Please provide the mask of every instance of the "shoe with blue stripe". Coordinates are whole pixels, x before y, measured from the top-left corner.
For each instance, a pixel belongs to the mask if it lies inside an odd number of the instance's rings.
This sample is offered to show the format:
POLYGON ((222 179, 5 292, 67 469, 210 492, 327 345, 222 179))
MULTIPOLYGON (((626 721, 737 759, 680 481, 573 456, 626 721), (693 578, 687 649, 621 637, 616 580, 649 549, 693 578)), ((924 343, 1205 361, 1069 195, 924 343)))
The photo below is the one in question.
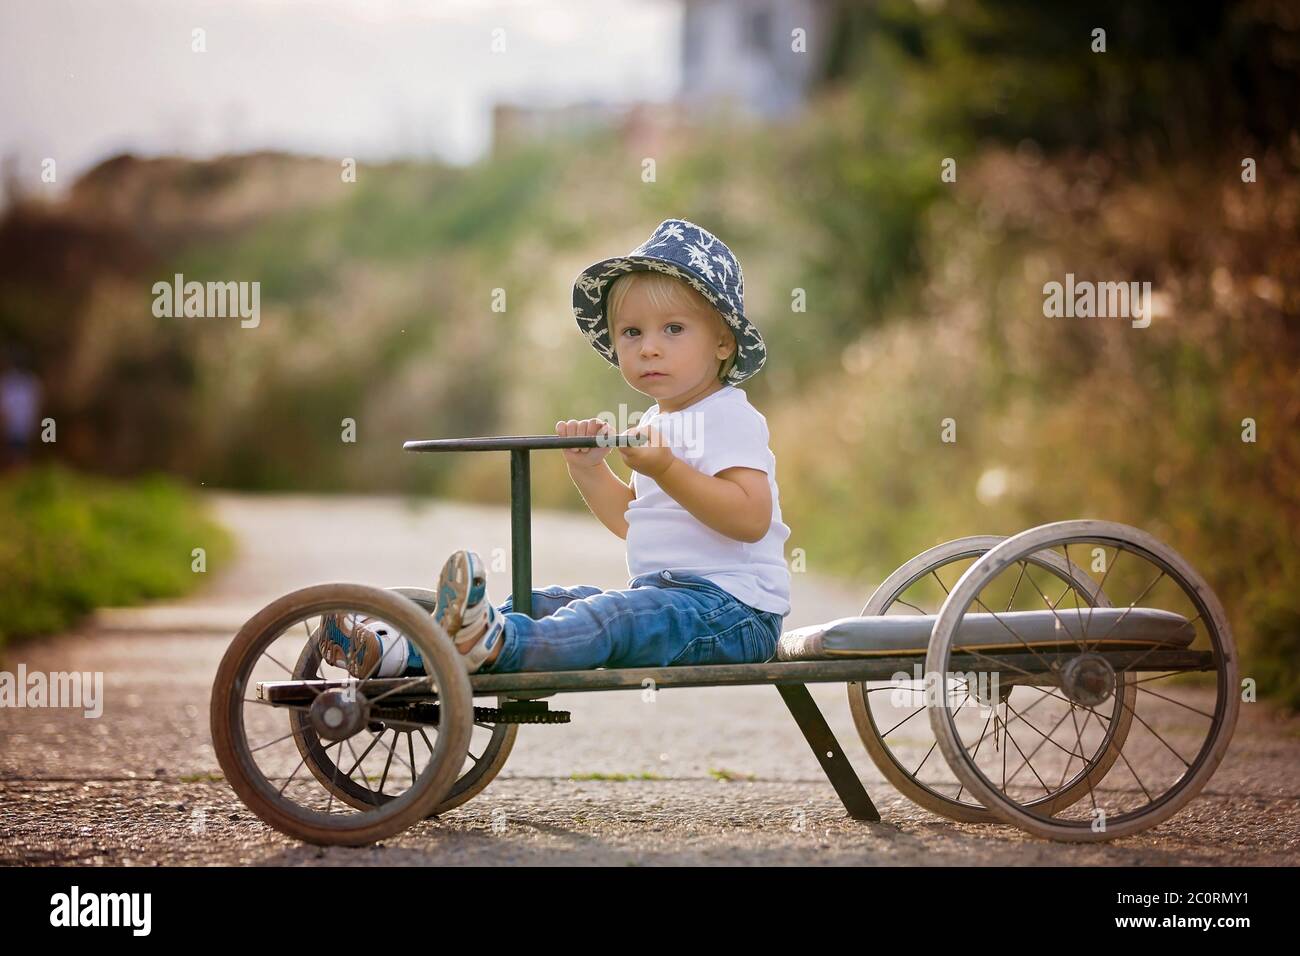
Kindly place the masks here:
POLYGON ((478 554, 462 548, 449 556, 440 574, 434 618, 457 644, 469 672, 474 674, 494 649, 503 627, 502 617, 487 597, 485 567, 478 554), (467 649, 461 649, 461 645, 473 637, 474 643, 467 649))
POLYGON ((462 627, 474 621, 482 612, 482 607, 486 594, 486 574, 482 560, 476 552, 462 549, 452 553, 444 564, 439 577, 434 618, 453 638, 462 627))
POLYGON ((404 636, 384 622, 371 619, 363 615, 331 613, 323 615, 317 645, 319 652, 326 662, 333 666, 345 667, 350 675, 361 678, 398 676, 422 663, 414 647, 404 636))

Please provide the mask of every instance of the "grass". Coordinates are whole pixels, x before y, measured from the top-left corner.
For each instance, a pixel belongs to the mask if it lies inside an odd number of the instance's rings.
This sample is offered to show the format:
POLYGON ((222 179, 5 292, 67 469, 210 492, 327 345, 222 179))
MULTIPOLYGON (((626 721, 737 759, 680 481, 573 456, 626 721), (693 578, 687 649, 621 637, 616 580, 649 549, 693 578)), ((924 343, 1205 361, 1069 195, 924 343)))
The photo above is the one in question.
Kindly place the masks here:
POLYGON ((224 774, 207 772, 209 773, 200 773, 183 775, 179 778, 182 783, 219 783, 224 781, 224 774))
POLYGON ((744 780, 753 780, 757 779, 756 775, 752 773, 745 773, 729 770, 722 768, 710 768, 708 772, 710 776, 717 780, 723 781, 744 780))
POLYGON ((0 477, 0 573, 0 648, 8 641, 63 630, 96 607, 126 605, 184 594, 201 584, 204 575, 192 569, 195 548, 203 548, 207 571, 217 568, 233 548, 228 533, 204 514, 199 498, 177 481, 156 475, 123 483, 81 474, 56 465, 34 467, 0 477))

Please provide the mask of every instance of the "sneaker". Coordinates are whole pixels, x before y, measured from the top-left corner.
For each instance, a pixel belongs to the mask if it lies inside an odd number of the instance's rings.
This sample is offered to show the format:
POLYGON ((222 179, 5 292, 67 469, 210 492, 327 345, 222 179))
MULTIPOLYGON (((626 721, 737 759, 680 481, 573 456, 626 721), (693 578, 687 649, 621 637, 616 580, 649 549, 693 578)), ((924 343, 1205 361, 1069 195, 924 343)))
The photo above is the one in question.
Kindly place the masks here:
POLYGON ((324 660, 333 666, 345 667, 350 675, 360 678, 400 676, 409 668, 411 654, 416 650, 405 637, 382 621, 373 620, 363 615, 330 613, 323 616, 317 647, 324 660))
POLYGON ((481 558, 473 551, 462 549, 452 553, 445 563, 439 577, 435 618, 457 645, 469 673, 475 673, 495 648, 504 624, 503 618, 488 598, 486 590, 486 575, 481 558))
POLYGON ((486 573, 481 559, 477 553, 462 548, 452 553, 444 564, 439 577, 434 618, 453 638, 461 628, 478 620, 482 614, 486 596, 486 573))
POLYGON ((453 638, 469 673, 476 673, 495 649, 503 631, 504 617, 489 601, 483 601, 485 610, 474 623, 465 625, 453 638))

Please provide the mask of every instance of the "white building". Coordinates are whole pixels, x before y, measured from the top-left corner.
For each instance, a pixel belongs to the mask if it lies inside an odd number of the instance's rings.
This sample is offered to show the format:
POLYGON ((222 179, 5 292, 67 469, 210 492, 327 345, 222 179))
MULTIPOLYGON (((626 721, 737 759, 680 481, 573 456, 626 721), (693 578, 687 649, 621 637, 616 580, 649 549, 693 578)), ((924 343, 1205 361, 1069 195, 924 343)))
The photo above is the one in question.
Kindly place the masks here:
POLYGON ((672 136, 676 128, 721 109, 760 119, 778 119, 796 112, 804 103, 825 64, 834 0, 682 0, 680 83, 677 96, 669 102, 606 102, 591 100, 558 107, 499 102, 492 109, 492 141, 494 149, 525 142, 569 137, 596 127, 616 128, 623 142, 633 149, 653 149, 672 136))
POLYGON ((742 110, 765 117, 780 117, 799 108, 821 69, 827 48, 832 4, 826 0, 683 0, 682 67, 682 97, 688 101, 729 102, 742 110), (803 53, 792 49, 798 40, 797 30, 802 32, 803 53))

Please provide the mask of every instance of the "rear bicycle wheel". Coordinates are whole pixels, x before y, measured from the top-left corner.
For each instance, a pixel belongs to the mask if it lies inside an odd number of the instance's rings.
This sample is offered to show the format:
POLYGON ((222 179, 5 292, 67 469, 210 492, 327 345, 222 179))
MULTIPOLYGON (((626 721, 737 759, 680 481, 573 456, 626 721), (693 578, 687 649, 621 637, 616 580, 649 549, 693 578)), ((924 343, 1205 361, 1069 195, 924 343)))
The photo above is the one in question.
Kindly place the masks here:
POLYGON ((1059 718, 1030 753, 1013 737, 1008 743, 1020 764, 1013 776, 973 747, 946 692, 930 711, 931 726, 951 770, 998 817, 1044 839, 1092 843, 1134 834, 1168 819, 1194 798, 1223 759, 1239 710, 1238 662, 1233 637, 1222 608, 1211 589, 1180 555, 1142 530, 1113 522, 1079 520, 1053 523, 1022 532, 992 549, 963 575, 944 604, 934 628, 926 663, 927 671, 950 675, 959 661, 1006 672, 1034 671, 1059 718), (1013 622, 1002 622, 1008 633, 1005 648, 994 650, 963 635, 963 621, 987 602, 985 595, 1028 555, 1051 549, 1067 560, 1073 555, 1088 555, 1089 573, 1115 604, 1109 609, 1090 608, 1078 600, 1062 601, 1057 616, 1058 648, 1030 648, 1013 622), (1036 807, 1034 797, 1059 772, 1068 773, 1074 760, 1087 757, 1107 722, 1099 706, 1131 683, 1138 693, 1134 702, 1120 697, 1132 726, 1104 780, 1090 782, 1087 800, 1065 808, 1036 807))

